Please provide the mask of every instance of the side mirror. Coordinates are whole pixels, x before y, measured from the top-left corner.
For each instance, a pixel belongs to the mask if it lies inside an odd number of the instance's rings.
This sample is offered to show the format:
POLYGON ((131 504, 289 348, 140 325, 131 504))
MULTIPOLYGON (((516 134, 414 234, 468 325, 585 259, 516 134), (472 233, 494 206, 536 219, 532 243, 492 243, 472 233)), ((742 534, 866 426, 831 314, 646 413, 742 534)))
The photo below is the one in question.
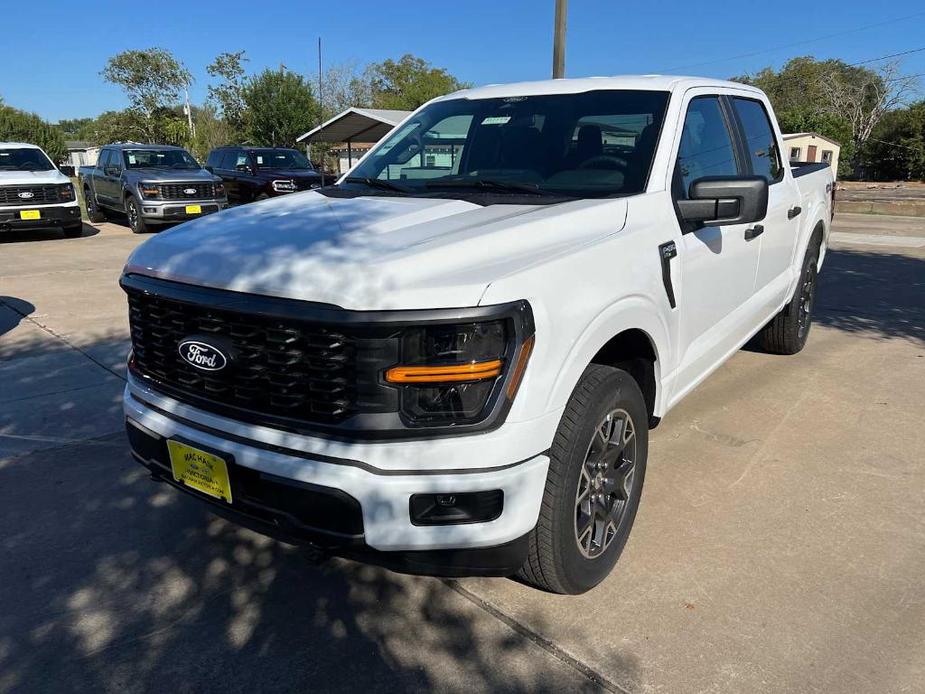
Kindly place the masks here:
POLYGON ((212 166, 208 165, 207 165, 203 167, 203 168, 210 173, 214 173, 213 168, 212 166))
POLYGON ((250 165, 246 164, 239 164, 235 167, 237 171, 245 173, 253 173, 250 165))
POLYGON ((768 201, 768 182, 763 176, 744 176, 735 178, 719 177, 703 177, 691 182, 688 199, 677 201, 678 210, 683 220, 697 225, 730 224, 745 224, 760 221, 766 217, 768 201))

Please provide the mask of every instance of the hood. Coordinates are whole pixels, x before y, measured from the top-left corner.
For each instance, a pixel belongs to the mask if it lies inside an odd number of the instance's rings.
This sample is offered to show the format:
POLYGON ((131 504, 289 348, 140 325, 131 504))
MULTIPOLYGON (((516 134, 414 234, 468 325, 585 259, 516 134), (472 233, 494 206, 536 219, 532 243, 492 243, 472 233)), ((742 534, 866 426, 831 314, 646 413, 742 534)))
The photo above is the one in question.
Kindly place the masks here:
POLYGON ((298 169, 258 169, 258 174, 269 179, 291 178, 292 179, 316 179, 320 178, 320 173, 314 170, 298 169))
POLYGON ((622 200, 582 200, 550 205, 481 205, 459 200, 401 197, 330 198, 317 192, 304 192, 239 207, 192 221, 161 233, 139 246, 127 261, 126 271, 197 285, 332 304, 351 309, 445 308, 477 305, 490 282, 619 230, 625 221, 626 203, 622 200), (601 215, 601 204, 614 208, 601 215))
POLYGON ((44 171, 17 171, 0 170, 0 185, 35 185, 68 183, 70 179, 56 169, 44 171))
POLYGON ((217 182, 222 180, 213 174, 204 169, 170 169, 139 167, 135 168, 127 169, 126 172, 136 178, 143 179, 144 181, 159 182, 217 182))

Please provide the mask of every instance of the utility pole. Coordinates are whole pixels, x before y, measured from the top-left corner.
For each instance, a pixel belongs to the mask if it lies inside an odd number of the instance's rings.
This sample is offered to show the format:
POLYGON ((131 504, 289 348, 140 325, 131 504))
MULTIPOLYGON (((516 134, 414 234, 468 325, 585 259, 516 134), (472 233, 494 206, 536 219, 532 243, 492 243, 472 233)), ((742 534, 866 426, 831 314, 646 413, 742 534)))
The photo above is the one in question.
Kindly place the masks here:
POLYGON ((553 79, 560 79, 565 77, 565 51, 567 20, 567 0, 556 0, 555 13, 553 56, 553 68, 552 73, 553 79))
MULTIPOLYGON (((320 36, 318 38, 318 91, 319 113, 319 126, 324 123, 323 106, 323 99, 322 46, 322 40, 320 36)), ((320 166, 321 182, 322 188, 325 184, 324 175, 324 155, 322 149, 320 166)))

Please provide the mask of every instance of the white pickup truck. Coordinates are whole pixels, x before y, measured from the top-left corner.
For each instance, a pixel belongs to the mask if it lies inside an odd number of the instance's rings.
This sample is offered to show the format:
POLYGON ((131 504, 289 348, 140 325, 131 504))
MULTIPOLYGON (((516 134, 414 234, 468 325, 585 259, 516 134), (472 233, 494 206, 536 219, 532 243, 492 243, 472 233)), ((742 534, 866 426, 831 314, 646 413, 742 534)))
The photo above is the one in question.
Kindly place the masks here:
POLYGON ((67 238, 76 238, 82 235, 81 215, 75 188, 68 177, 61 173, 41 148, 32 144, 13 142, 0 142, 0 232, 36 228, 60 228, 67 238))
POLYGON ((793 354, 806 343, 832 212, 833 173, 824 165, 793 170, 782 155, 780 132, 765 94, 743 84, 687 77, 641 76, 548 81, 477 88, 437 98, 410 115, 334 186, 237 208, 182 225, 142 244, 129 258, 120 282, 128 295, 133 346, 123 404, 133 455, 157 477, 211 503, 216 511, 272 535, 407 572, 441 575, 519 575, 539 587, 564 594, 586 591, 608 576, 627 540, 641 497, 651 426, 754 335, 769 352, 793 354))

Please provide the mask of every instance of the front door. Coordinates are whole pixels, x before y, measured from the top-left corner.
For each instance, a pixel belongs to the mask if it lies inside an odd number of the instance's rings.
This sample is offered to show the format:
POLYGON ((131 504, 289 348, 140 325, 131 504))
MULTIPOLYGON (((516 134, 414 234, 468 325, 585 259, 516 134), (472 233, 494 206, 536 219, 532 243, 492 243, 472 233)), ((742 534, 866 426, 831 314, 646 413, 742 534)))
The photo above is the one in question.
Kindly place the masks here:
POLYGON ((810 145, 807 149, 807 157, 806 162, 816 162, 817 147, 814 145, 810 145))
MULTIPOLYGON (((680 271, 678 293, 679 319, 679 344, 686 347, 680 357, 672 400, 678 399, 698 383, 746 337, 752 320, 750 313, 759 259, 759 245, 756 239, 746 240, 744 231, 752 225, 716 225, 691 228, 679 220, 682 234, 678 252, 680 271)), ((734 143, 732 115, 717 95, 695 93, 688 102, 674 169, 673 192, 675 199, 686 198, 692 182, 706 176, 735 177, 747 173, 747 167, 734 143)))

